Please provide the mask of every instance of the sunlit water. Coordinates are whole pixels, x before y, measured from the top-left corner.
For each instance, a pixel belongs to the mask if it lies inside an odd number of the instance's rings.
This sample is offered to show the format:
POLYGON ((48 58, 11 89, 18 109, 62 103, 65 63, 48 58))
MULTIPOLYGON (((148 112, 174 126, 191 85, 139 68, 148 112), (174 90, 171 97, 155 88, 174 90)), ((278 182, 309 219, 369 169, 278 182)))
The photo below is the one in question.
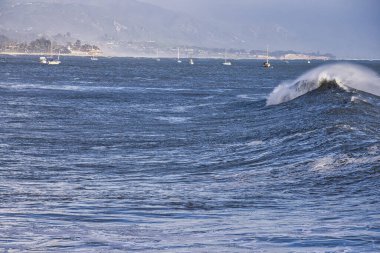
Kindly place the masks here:
MULTIPOLYGON (((275 87, 287 80, 293 80, 324 62, 272 62, 274 69, 263 69, 259 61, 235 61, 232 66, 223 66, 221 60, 197 60, 193 66, 186 63, 178 64, 173 60, 126 59, 122 58, 91 60, 84 58, 65 58, 60 66, 39 66, 37 57, 2 57, 0 61, 0 250, 12 252, 128 252, 132 251, 157 252, 380 252, 380 97, 358 90, 345 90, 333 85, 317 88, 285 103, 266 106, 266 99, 275 87)), ((376 73, 380 72, 380 62, 358 62, 376 73)))

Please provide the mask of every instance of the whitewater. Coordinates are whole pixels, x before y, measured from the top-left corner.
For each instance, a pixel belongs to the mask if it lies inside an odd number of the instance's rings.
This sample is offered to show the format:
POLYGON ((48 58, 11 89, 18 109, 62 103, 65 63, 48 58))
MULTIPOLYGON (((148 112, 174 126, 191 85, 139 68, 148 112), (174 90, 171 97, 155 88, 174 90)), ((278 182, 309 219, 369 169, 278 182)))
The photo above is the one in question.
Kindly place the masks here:
POLYGON ((345 90, 354 89, 380 96, 380 78, 376 72, 362 66, 350 63, 338 63, 334 64, 326 64, 311 70, 297 78, 296 80, 283 82, 272 91, 267 99, 267 105, 273 105, 289 101, 305 94, 320 87, 325 84, 334 84, 345 90))

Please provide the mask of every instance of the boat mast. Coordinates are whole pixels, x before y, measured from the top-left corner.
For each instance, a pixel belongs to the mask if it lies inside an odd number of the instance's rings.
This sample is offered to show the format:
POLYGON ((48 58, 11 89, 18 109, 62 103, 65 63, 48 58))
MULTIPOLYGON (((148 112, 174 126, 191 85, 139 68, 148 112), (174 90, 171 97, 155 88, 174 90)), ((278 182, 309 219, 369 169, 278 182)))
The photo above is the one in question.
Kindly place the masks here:
POLYGON ((50 41, 50 57, 53 57, 52 42, 52 41, 50 41))
POLYGON ((159 54, 159 49, 157 46, 156 53, 156 61, 159 62, 160 61, 159 54))
POLYGON ((267 44, 267 54, 266 61, 267 65, 269 63, 268 60, 269 56, 268 49, 269 51, 268 46, 267 44))

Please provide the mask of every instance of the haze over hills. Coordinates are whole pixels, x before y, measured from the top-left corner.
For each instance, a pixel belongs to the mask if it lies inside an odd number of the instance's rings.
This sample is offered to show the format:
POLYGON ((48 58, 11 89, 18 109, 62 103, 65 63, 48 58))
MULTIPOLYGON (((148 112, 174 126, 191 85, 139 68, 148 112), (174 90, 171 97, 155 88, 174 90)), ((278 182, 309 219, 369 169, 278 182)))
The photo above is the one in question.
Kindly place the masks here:
POLYGON ((259 0, 140 0, 166 8, 186 13, 195 17, 205 19, 229 28, 241 39, 245 40, 247 45, 252 45, 256 48, 263 48, 269 43, 271 48, 277 50, 284 50, 291 49, 299 51, 312 52, 319 51, 332 53, 341 58, 375 58, 380 59, 380 1, 376 0, 269 0, 263 1, 259 0))
POLYGON ((356 1, 362 3, 355 16, 354 10, 358 4, 349 4, 344 9, 341 0, 336 0, 329 4, 325 1, 321 4, 310 0, 309 7, 302 5, 299 0, 284 0, 279 7, 279 1, 256 1, 238 0, 234 1, 164 0, 87 0, 82 1, 66 0, 1 0, 0 5, 0 34, 21 40, 31 40, 39 36, 49 37, 60 34, 94 43, 155 41, 158 45, 179 45, 221 48, 263 49, 269 43, 271 50, 295 50, 309 52, 333 53, 341 57, 357 57, 380 58, 378 26, 372 12, 364 16, 367 10, 379 5, 370 0, 356 1), (335 12, 342 7, 343 13, 337 18, 335 12), (318 13, 318 17, 310 14, 311 8, 318 13), (354 20, 348 25, 348 17, 354 20), (362 26, 366 27, 363 31, 362 26))
POLYGON ((194 19, 188 15, 181 14, 174 11, 167 10, 153 5, 132 0, 120 1, 91 1, 78 3, 74 1, 31 1, 9 0, 1 3, 0 10, 0 32, 13 37, 22 38, 26 37, 30 38, 39 35, 53 36, 58 33, 65 34, 69 32, 71 36, 93 41, 156 41, 163 44, 182 44, 204 46, 222 46, 229 43, 225 41, 230 35, 216 26, 194 19))

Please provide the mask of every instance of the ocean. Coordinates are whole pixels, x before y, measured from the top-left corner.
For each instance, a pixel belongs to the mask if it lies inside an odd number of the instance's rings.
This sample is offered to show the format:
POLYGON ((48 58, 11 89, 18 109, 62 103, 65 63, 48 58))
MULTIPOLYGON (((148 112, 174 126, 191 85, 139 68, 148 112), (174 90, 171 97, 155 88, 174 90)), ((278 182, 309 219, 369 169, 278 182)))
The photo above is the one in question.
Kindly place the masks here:
POLYGON ((195 59, 194 65, 170 59, 106 58, 91 62, 89 58, 63 57, 61 66, 40 65, 36 56, 0 56, 0 252, 380 252, 380 61, 313 61, 309 64, 305 61, 272 61, 272 68, 265 70, 257 60, 235 60, 231 66, 222 66, 223 59, 195 59))

